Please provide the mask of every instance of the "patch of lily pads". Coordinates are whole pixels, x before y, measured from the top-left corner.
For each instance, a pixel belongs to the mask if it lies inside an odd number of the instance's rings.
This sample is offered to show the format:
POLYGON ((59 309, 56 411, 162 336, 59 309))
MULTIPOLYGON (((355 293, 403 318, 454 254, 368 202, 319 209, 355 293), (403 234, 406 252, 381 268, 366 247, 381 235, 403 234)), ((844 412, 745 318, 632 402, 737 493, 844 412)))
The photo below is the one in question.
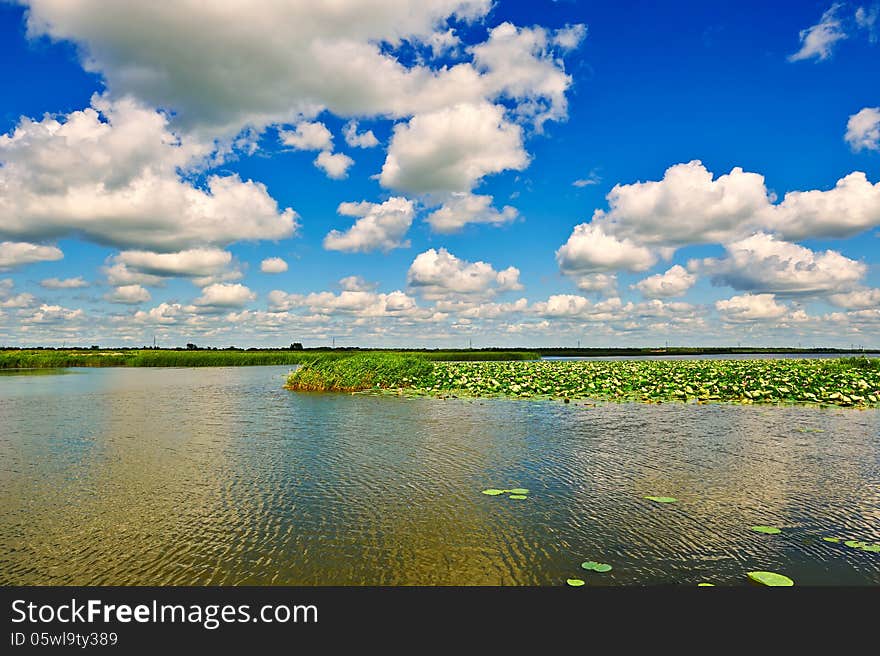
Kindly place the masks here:
MULTIPOLYGON (((502 397, 528 399, 597 399, 614 401, 665 402, 674 401, 699 403, 722 402, 749 404, 800 404, 851 407, 880 407, 880 367, 871 359, 777 359, 773 360, 519 361, 475 362, 436 362, 431 370, 406 381, 405 388, 416 396, 502 397)), ((819 433, 822 429, 800 427, 796 431, 819 433)))
POLYGON ((519 500, 524 500, 528 498, 529 490, 525 488, 499 489, 492 488, 482 490, 482 494, 490 496, 499 496, 504 494, 508 494, 510 499, 519 500))
POLYGON ((753 531, 769 535, 775 535, 781 533, 781 529, 776 527, 761 525, 753 526, 749 527, 753 531))
POLYGON ((613 568, 611 565, 594 561, 586 561, 581 563, 581 567, 585 570, 600 573, 610 572, 613 568))

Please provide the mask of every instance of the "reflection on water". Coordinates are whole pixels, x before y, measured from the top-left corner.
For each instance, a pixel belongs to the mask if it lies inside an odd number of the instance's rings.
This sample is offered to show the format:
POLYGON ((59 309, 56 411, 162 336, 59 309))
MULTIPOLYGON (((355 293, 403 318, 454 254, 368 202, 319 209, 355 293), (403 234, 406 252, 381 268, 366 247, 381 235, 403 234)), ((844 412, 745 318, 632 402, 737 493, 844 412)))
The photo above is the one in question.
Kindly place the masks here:
POLYGON ((0 378, 0 584, 508 584, 555 585, 580 574, 579 563, 590 558, 614 564, 614 571, 590 579, 607 585, 692 584, 702 580, 743 585, 747 569, 782 571, 802 584, 880 584, 880 556, 821 541, 823 535, 880 542, 880 411, 724 405, 565 404, 548 402, 413 399, 291 393, 280 388, 288 367, 204 369, 89 369, 62 376, 0 378), (522 486, 532 490, 526 501, 481 495, 482 488, 522 486), (756 523, 783 527, 781 536, 765 536, 747 530, 756 523), (678 504, 657 505, 643 499, 646 494, 678 497, 678 504))

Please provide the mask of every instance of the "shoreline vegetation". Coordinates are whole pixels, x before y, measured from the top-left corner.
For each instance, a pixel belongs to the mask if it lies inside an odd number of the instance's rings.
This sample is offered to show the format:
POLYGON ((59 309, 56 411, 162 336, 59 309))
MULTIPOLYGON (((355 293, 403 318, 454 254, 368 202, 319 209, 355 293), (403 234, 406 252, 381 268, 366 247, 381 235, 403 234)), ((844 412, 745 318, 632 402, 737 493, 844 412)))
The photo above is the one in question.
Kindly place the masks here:
POLYGON ((611 348, 493 348, 471 349, 374 349, 350 347, 331 348, 323 347, 309 349, 297 348, 201 348, 190 345, 194 348, 64 348, 38 347, 34 348, 0 347, 0 370, 19 369, 54 369, 76 367, 187 367, 289 365, 297 365, 313 361, 316 357, 339 359, 358 354, 389 355, 417 355, 432 361, 483 361, 538 360, 544 357, 580 357, 597 358, 631 356, 643 357, 769 354, 802 355, 862 355, 865 351, 860 349, 725 347, 611 348))
POLYGON ((474 362, 431 361, 416 354, 377 353, 352 355, 343 358, 314 355, 288 377, 286 388, 295 391, 367 392, 446 398, 515 398, 519 399, 629 401, 652 403, 674 402, 760 404, 789 404, 867 408, 880 406, 880 359, 863 357, 827 359, 699 360, 494 361, 474 362))

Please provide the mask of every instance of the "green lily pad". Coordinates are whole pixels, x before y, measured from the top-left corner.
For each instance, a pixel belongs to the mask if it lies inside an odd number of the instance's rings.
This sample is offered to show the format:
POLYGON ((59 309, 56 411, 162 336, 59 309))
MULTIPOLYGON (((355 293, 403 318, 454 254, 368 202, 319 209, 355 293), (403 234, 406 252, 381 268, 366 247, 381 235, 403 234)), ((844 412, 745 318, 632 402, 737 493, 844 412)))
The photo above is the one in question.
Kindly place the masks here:
POLYGON ((715 584, 710 583, 706 582, 702 582, 697 584, 697 587, 715 587, 715 584))
POLYGON ((571 586, 572 587, 580 587, 585 585, 585 581, 581 579, 575 579, 571 578, 566 580, 567 585, 571 586))
POLYGON ((773 535, 781 533, 780 529, 775 527, 758 525, 760 526, 750 526, 751 530, 769 535, 773 535))
POLYGON ((860 541, 854 540, 848 540, 844 542, 845 546, 851 547, 852 548, 856 548, 860 549, 868 545, 868 543, 860 541))
POLYGON ((761 571, 747 572, 749 579, 766 586, 773 587, 789 587, 794 585, 793 580, 786 576, 771 572, 761 571))
POLYGON ((593 561, 586 561, 581 564, 582 568, 588 571, 594 571, 600 573, 611 571, 613 569, 611 565, 606 564, 593 561))
POLYGON ((841 539, 840 538, 832 537, 823 537, 822 540, 831 543, 840 543, 841 539))
POLYGON ((507 491, 503 490, 497 489, 490 489, 492 488, 481 491, 483 494, 491 496, 495 496, 503 494, 507 491))
POLYGON ((514 495, 525 495, 529 494, 529 490, 524 488, 513 488, 505 491, 507 492, 514 495))
POLYGON ((875 545, 866 546, 862 547, 861 550, 866 552, 873 553, 880 553, 880 544, 873 544, 875 545))
POLYGON ((523 500, 529 498, 525 495, 517 494, 513 494, 508 497, 511 499, 523 500))
POLYGON ((660 503, 674 503, 678 501, 677 499, 672 497, 658 496, 646 496, 643 498, 650 500, 660 503))

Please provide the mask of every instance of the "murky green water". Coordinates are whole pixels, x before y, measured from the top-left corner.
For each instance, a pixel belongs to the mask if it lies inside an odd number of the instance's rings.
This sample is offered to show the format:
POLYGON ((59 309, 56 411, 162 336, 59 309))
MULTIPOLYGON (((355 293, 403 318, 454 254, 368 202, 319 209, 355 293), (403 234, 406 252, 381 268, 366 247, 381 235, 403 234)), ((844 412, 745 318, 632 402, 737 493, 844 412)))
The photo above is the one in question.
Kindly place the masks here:
POLYGON ((545 402, 411 399, 340 395, 296 395, 281 388, 288 367, 206 369, 87 369, 65 374, 0 377, 0 584, 503 584, 558 585, 573 576, 608 585, 693 584, 702 581, 741 586, 749 569, 785 573, 800 584, 880 584, 880 555, 820 541, 822 535, 880 542, 880 412, 787 407, 606 404, 591 406, 545 402), (532 490, 527 501, 481 495, 485 487, 524 487, 532 490), (608 574, 588 574, 578 567, 586 559, 613 564, 608 574), (748 530, 755 523, 782 527, 782 535, 762 535, 748 530), (642 499, 646 495, 674 496, 678 504, 660 505, 642 499))

